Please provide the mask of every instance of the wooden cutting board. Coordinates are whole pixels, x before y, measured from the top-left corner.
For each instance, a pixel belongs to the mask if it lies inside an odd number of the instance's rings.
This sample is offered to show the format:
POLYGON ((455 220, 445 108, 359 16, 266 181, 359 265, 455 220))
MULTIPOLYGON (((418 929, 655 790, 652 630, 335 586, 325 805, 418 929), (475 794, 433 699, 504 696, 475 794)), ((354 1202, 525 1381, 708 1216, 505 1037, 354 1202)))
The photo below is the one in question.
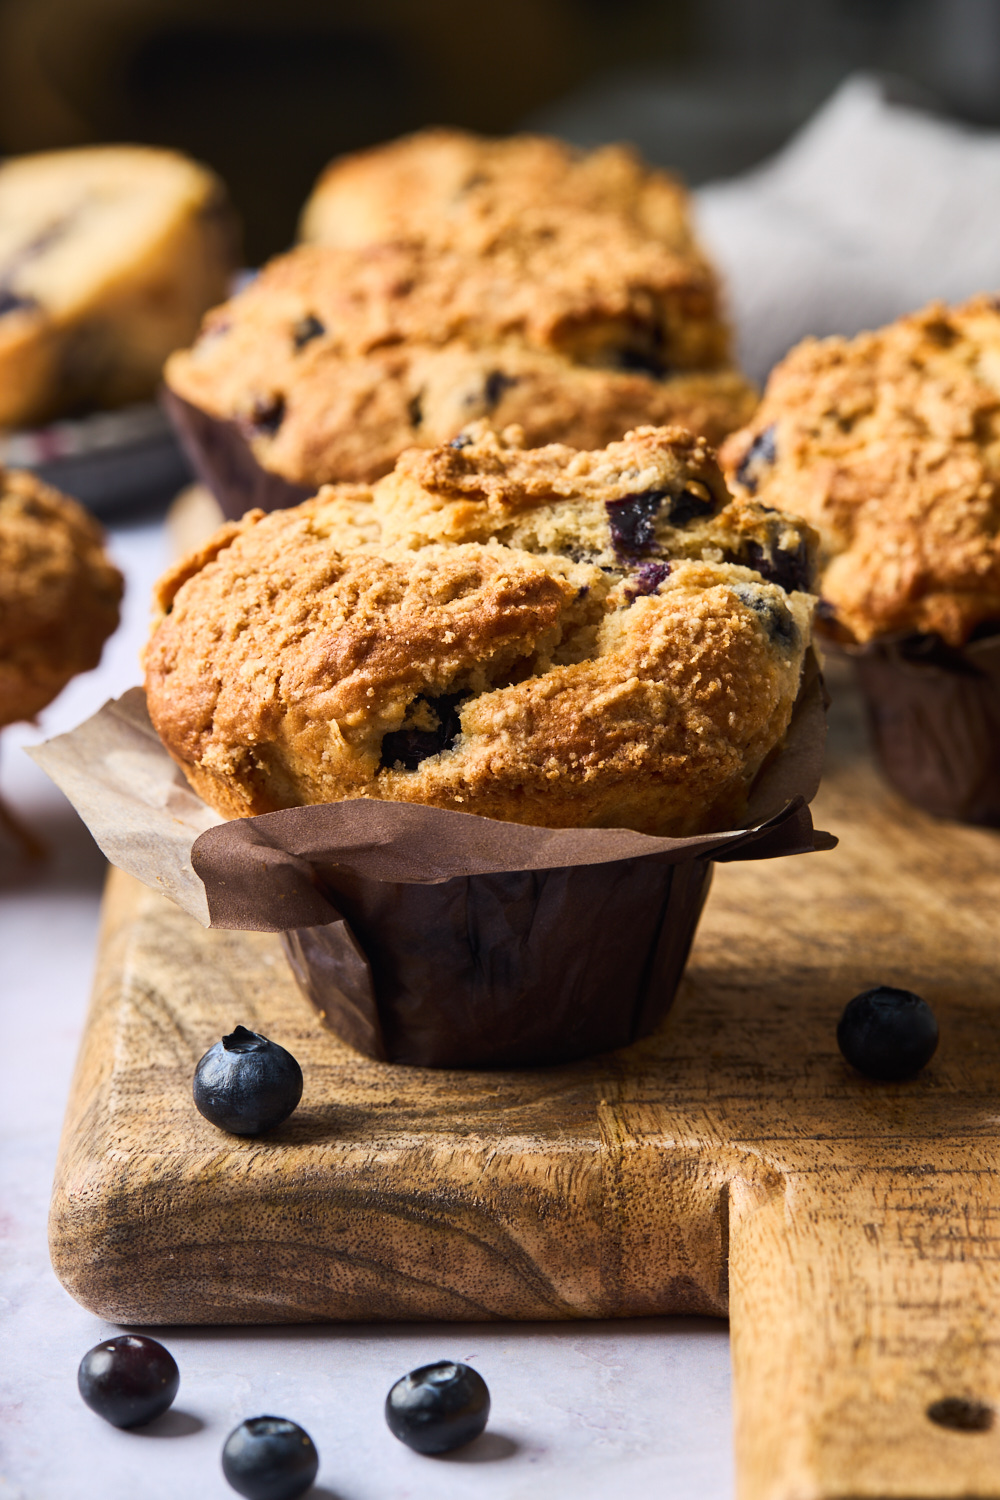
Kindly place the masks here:
POLYGON ((530 1072, 426 1072, 368 1062, 323 1032, 292 982, 276 937, 208 931, 117 871, 109 879, 98 978, 67 1117, 50 1216, 53 1263, 66 1288, 86 1306, 117 1323, 276 1322, 316 1319, 566 1319, 691 1312, 731 1316, 740 1487, 744 1500, 846 1500, 850 1497, 1000 1497, 1000 1285, 1000 835, 933 822, 889 794, 869 762, 857 700, 837 679, 828 777, 813 811, 842 841, 836 852, 719 868, 678 1003, 654 1038, 601 1060, 530 1072), (194 1112, 189 1085, 198 1056, 238 1021, 278 1039, 299 1058, 307 1081, 294 1117, 263 1142, 224 1136, 194 1112), (915 988, 936 1007, 943 1040, 922 1078, 894 1087, 870 1084, 847 1069, 835 1045, 835 1022, 850 996, 879 981, 915 988))

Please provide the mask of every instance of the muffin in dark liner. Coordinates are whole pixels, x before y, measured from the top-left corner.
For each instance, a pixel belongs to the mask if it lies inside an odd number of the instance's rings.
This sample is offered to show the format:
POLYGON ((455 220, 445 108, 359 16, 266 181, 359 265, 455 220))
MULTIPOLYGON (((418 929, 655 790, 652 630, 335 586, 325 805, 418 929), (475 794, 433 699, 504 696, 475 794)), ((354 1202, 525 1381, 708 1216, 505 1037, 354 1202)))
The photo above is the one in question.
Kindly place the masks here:
POLYGON ((238 520, 250 509, 258 508, 268 512, 297 505, 310 496, 315 490, 297 485, 260 465, 238 423, 216 418, 182 399, 166 387, 161 387, 160 402, 197 477, 211 491, 227 519, 238 520))
POLYGON ((866 703, 873 741, 887 779, 908 800, 931 814, 972 824, 1000 828, 1000 624, 988 634, 959 648, 950 647, 937 635, 908 635, 838 648, 853 660, 866 703))
POLYGON ((674 999, 715 861, 771 858, 833 847, 836 841, 814 829, 807 805, 819 783, 825 730, 825 695, 811 651, 785 741, 752 786, 745 827, 680 838, 660 838, 621 828, 549 828, 509 822, 424 805, 361 798, 303 806, 222 822, 188 785, 151 726, 142 690, 135 688, 75 730, 33 750, 33 757, 66 793, 111 861, 168 896, 207 927, 280 933, 298 982, 330 1028, 369 1057, 428 1066, 516 1066, 567 1061, 621 1046, 653 1030, 674 999))
POLYGON ((544 829, 415 805, 362 800, 292 809, 229 822, 202 833, 191 851, 191 864, 206 888, 212 924, 230 928, 275 924, 300 987, 332 1030, 356 1049, 379 1060, 433 1067, 496 1067, 565 1062, 626 1045, 653 1031, 671 1007, 709 887, 713 861, 771 858, 833 847, 835 840, 814 830, 806 802, 819 782, 825 707, 823 683, 811 653, 785 746, 761 775, 750 798, 756 827, 682 839, 658 839, 621 829, 544 829))

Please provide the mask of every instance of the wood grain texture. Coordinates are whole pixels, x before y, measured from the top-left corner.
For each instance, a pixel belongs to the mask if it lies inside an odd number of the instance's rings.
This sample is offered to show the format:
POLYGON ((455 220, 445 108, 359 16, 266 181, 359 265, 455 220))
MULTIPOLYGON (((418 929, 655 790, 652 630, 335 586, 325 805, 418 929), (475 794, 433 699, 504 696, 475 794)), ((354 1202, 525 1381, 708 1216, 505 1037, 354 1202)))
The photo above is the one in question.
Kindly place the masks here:
POLYGON ((1000 1406, 1000 1028, 1000 836, 931 821, 889 794, 869 764, 855 696, 837 679, 829 774, 815 806, 816 822, 841 836, 837 852, 719 868, 677 1006, 657 1036, 608 1058, 535 1072, 435 1073, 372 1063, 318 1028, 272 936, 208 932, 124 875, 111 875, 94 999, 67 1115, 50 1220, 53 1264, 73 1296, 105 1317, 128 1323, 287 1321, 311 1319, 542 1319, 696 1312, 732 1316, 739 1482, 743 1500, 833 1500, 1000 1495, 1000 1428, 962 1433, 928 1421, 927 1405, 951 1397, 1000 1406), (300 1110, 263 1142, 224 1137, 193 1111, 189 1081, 200 1053, 238 1021, 271 1035, 299 1056, 307 1080, 300 1110), (892 1087, 865 1082, 840 1060, 833 1028, 847 998, 878 981, 917 988, 939 1013, 942 1045, 921 1079, 892 1087))

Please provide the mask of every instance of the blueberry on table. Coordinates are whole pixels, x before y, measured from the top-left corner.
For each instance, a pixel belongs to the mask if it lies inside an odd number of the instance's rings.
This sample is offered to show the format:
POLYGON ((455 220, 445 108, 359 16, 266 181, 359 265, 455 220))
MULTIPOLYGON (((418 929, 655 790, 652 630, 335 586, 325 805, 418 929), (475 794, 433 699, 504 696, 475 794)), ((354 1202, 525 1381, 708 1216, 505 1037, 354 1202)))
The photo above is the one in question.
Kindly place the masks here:
POLYGON ((256 1135, 282 1122, 292 1113, 301 1098, 303 1079, 299 1064, 287 1050, 239 1024, 232 1033, 225 1036, 202 1057, 196 1069, 193 1082, 194 1101, 201 1114, 220 1128, 240 1135, 256 1135))
POLYGON ((78 1370, 78 1387, 83 1400, 93 1411, 118 1428, 131 1428, 147 1424, 164 1413, 175 1400, 180 1380, 178 1366, 168 1351, 157 1341, 142 1335, 122 1335, 98 1344, 83 1357, 78 1370))
POLYGON ((398 1439, 416 1451, 427 1455, 444 1454, 465 1445, 480 1435, 486 1427, 490 1409, 490 1396, 485 1382, 476 1370, 462 1363, 440 1361, 416 1369, 396 1382, 386 1398, 385 1415, 389 1428, 398 1439))
POLYGON ((311 1487, 318 1471, 319 1456, 310 1436, 295 1422, 275 1416, 260 1416, 245 1420, 230 1433, 222 1451, 222 1468, 229 1485, 247 1500, 295 1500, 311 1487))
POLYGON ((837 1039, 842 1054, 851 1065, 867 1077, 881 1081, 899 1081, 913 1077, 929 1062, 937 1047, 939 1033, 936 1019, 929 1005, 920 997, 910 991, 879 985, 854 997, 846 1006, 837 1028, 837 1039))

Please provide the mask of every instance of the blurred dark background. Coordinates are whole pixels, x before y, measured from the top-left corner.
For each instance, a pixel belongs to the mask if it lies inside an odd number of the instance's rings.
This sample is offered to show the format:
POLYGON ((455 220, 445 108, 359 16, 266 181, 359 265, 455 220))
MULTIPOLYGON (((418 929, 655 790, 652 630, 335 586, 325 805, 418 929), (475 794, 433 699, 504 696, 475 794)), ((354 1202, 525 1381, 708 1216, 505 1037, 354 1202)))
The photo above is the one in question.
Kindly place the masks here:
POLYGON ((448 123, 496 133, 526 125, 556 130, 584 144, 621 137, 635 140, 652 160, 677 167, 693 184, 742 170, 776 149, 847 74, 860 68, 893 73, 945 112, 977 123, 1000 124, 1000 0, 506 0, 502 6, 478 8, 463 0, 237 0, 0 0, 0 150, 17 152, 103 140, 135 140, 176 146, 212 164, 225 178, 246 223, 248 260, 256 262, 291 241, 298 212, 318 171, 331 156, 431 123, 448 123))

